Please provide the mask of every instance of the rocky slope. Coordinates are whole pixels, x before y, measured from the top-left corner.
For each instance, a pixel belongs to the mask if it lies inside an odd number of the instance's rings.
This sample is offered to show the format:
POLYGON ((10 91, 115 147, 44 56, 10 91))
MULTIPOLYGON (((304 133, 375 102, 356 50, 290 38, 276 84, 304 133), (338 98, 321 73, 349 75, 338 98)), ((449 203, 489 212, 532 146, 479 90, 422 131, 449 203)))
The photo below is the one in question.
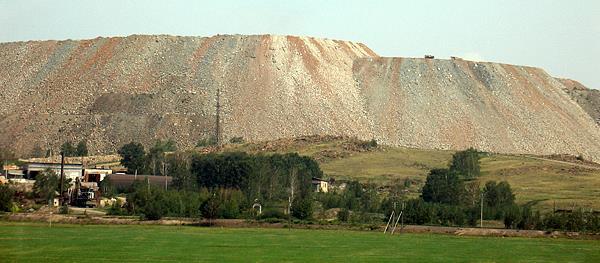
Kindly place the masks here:
POLYGON ((351 74, 352 63, 355 58, 376 55, 364 45, 340 41, 287 36, 218 36, 208 37, 136 36, 74 41, 55 41, 6 43, 0 45, 0 99, 3 103, 0 107, 0 146, 10 146, 20 153, 27 153, 36 141, 44 148, 48 145, 56 149, 64 140, 88 140, 92 150, 112 153, 121 145, 133 140, 149 143, 158 138, 175 138, 183 147, 189 147, 199 140, 215 134, 217 89, 220 94, 220 120, 223 140, 236 136, 256 140, 293 136, 301 134, 343 134, 370 137, 369 123, 362 109, 362 102, 351 74))
POLYGON ((354 72, 366 103, 367 115, 372 117, 374 134, 380 141, 394 145, 407 145, 422 148, 438 148, 461 149, 471 146, 493 152, 551 154, 562 153, 581 154, 595 159, 599 158, 600 131, 589 116, 563 92, 563 85, 541 69, 495 63, 481 63, 456 59, 446 60, 391 58, 358 59, 354 65, 354 72))
POLYGON ((564 89, 571 97, 577 103, 595 120, 598 125, 600 125, 600 90, 590 89, 586 87, 580 83, 576 81, 568 79, 556 79, 564 85, 564 89))
POLYGON ((88 140, 91 149, 100 152, 113 152, 121 145, 133 140, 149 144, 156 139, 175 138, 183 148, 193 146, 197 140, 215 135, 217 115, 222 141, 238 135, 250 140, 265 140, 315 134, 342 135, 366 139, 375 138, 386 144, 430 148, 461 148, 472 146, 488 151, 543 154, 558 153, 582 154, 597 161, 600 157, 600 131, 590 116, 566 94, 564 85, 539 69, 501 64, 448 60, 381 58, 366 46, 352 42, 287 36, 244 36, 234 35, 209 37, 136 36, 92 39, 91 40, 0 43, 0 146, 9 147, 22 154, 28 153, 36 143, 43 147, 57 148, 65 140, 88 140))

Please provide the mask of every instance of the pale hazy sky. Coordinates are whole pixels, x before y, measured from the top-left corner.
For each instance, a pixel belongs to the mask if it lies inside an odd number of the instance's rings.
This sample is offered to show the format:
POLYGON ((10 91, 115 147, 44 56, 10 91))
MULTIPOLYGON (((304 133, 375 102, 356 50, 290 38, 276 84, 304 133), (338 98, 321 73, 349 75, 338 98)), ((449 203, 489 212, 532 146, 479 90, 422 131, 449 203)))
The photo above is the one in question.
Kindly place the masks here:
POLYGON ((600 88, 600 0, 560 1, 551 0, 465 1, 354 1, 350 0, 328 1, 270 1, 266 0, 246 1, 190 1, 110 0, 96 1, 74 0, 65 1, 53 0, 0 0, 0 42, 55 39, 82 39, 100 36, 124 36, 132 34, 161 34, 203 36, 218 34, 257 34, 302 35, 356 41, 364 43, 381 56, 399 56, 420 57, 424 54, 432 54, 444 58, 454 55, 472 59, 542 67, 554 76, 571 78, 579 81, 591 88, 600 88))

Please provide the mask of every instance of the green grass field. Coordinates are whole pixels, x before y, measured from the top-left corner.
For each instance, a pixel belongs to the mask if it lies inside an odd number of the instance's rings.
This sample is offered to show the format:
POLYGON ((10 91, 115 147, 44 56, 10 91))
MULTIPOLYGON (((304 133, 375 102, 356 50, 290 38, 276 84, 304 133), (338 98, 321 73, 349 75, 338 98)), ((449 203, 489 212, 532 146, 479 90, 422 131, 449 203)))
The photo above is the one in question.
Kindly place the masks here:
MULTIPOLYGON (((356 180, 384 185, 394 182, 400 183, 405 179, 411 179, 414 183, 410 188, 409 197, 417 197, 425 181, 427 173, 433 168, 442 168, 447 167, 452 157, 453 151, 418 149, 384 146, 372 151, 353 151, 348 145, 352 146, 352 140, 341 138, 327 138, 321 141, 309 139, 307 140, 286 140, 271 142, 271 147, 265 147, 266 144, 255 144, 229 145, 226 150, 231 151, 238 150, 252 152, 297 152, 302 155, 315 157, 319 162, 326 177, 330 177, 340 180, 356 180), (321 158, 324 154, 339 153, 340 155, 334 158, 321 158)), ((493 154, 480 160, 482 176, 478 178, 482 188, 485 182, 491 180, 500 181, 507 180, 511 185, 519 204, 532 203, 536 209, 547 211, 553 208, 556 203, 556 208, 567 209, 578 207, 600 210, 600 169, 591 169, 572 164, 543 160, 521 155, 513 155, 493 154)))
POLYGON ((185 226, 93 225, 54 225, 50 228, 47 224, 19 223, 0 222, 0 262, 7 262, 176 262, 180 261, 247 262, 397 262, 401 261, 420 262, 579 262, 597 262, 600 258, 600 242, 584 240, 477 237, 462 237, 446 235, 420 234, 407 234, 388 236, 375 232, 365 232, 322 230, 252 229, 220 228, 209 228, 185 226))

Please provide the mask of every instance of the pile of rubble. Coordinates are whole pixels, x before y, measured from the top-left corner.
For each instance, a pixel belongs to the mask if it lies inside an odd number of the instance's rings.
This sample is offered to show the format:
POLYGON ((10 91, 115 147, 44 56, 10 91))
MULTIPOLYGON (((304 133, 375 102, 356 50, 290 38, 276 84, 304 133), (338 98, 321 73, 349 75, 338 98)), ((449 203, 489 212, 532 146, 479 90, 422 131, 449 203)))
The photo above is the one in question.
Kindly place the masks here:
POLYGON ((424 148, 458 149, 471 146, 493 152, 542 154, 569 153, 597 161, 600 157, 600 132, 591 117, 572 101, 564 90, 565 86, 540 69, 492 63, 479 63, 461 60, 381 58, 363 44, 342 41, 304 37, 260 35, 255 36, 225 35, 204 37, 144 36, 135 35, 127 37, 101 38, 77 41, 37 41, 0 44, 0 147, 10 148, 20 155, 27 155, 35 147, 57 150, 64 141, 87 141, 92 153, 113 153, 123 144, 136 140, 148 146, 158 139, 175 139, 181 149, 193 147, 198 141, 217 136, 221 142, 240 136, 247 141, 263 141, 312 135, 350 136, 363 140, 377 139, 379 143, 424 148))

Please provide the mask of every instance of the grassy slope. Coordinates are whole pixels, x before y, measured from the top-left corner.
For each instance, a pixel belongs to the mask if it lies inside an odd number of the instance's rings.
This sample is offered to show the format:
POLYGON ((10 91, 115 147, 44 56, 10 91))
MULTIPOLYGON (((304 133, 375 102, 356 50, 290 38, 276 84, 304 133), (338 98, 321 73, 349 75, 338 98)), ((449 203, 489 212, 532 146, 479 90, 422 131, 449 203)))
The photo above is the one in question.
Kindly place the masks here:
POLYGON ((469 237, 423 234, 409 234, 386 236, 376 232, 364 232, 316 230, 256 229, 181 227, 171 226, 81 225, 54 225, 51 229, 44 224, 0 223, 0 254, 3 262, 51 262, 82 261, 91 262, 106 261, 115 262, 200 261, 223 262, 254 262, 258 261, 273 262, 289 261, 312 262, 396 262, 400 261, 421 262, 463 262, 468 261, 483 262, 517 262, 521 261, 536 262, 552 261, 567 262, 592 262, 600 257, 599 242, 561 239, 544 239, 469 237))
MULTIPOLYGON (((365 151, 354 151, 348 139, 336 138, 327 138, 323 140, 311 140, 303 141, 285 140, 263 144, 228 145, 226 151, 242 150, 252 152, 297 152, 317 158, 326 176, 338 179, 353 179, 381 184, 388 184, 398 179, 402 180, 408 178, 417 183, 411 187, 411 196, 417 196, 424 182, 429 169, 447 167, 454 151, 429 150, 389 147, 381 147, 377 150, 365 151), (328 158, 332 153, 337 153, 341 156, 328 158)), ((509 182, 513 188, 519 203, 534 202, 536 207, 546 210, 552 209, 555 201, 557 208, 571 208, 573 205, 600 210, 600 170, 581 167, 574 165, 536 159, 528 156, 495 154, 481 159, 482 176, 478 179, 482 185, 489 180, 501 181, 505 180, 509 182)))

